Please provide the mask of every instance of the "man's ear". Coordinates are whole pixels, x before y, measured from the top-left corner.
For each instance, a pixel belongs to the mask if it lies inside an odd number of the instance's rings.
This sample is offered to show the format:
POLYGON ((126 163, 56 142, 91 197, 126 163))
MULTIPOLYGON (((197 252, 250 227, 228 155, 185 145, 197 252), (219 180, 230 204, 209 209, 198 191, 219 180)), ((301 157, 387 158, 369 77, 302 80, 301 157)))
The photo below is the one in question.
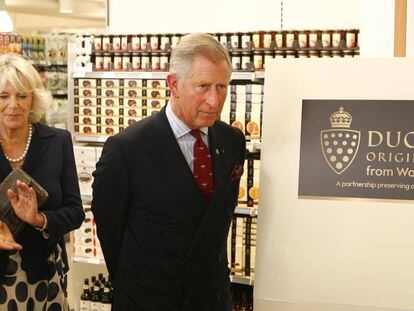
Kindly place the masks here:
POLYGON ((167 82, 171 92, 171 96, 174 98, 179 98, 179 94, 178 85, 179 83, 176 74, 172 73, 169 73, 167 77, 167 82))

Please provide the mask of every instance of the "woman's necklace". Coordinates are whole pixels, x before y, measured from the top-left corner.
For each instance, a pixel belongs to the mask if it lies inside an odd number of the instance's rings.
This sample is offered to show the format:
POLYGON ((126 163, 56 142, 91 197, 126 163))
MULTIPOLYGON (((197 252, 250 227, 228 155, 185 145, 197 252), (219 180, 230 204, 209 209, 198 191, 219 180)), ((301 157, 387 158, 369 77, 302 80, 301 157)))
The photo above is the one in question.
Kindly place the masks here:
MULTIPOLYGON (((23 153, 20 157, 16 158, 12 158, 8 157, 4 152, 5 157, 8 161, 12 163, 16 163, 21 161, 26 157, 30 144, 32 137, 32 126, 33 125, 29 124, 29 132, 28 139, 26 143, 25 149, 23 153)), ((3 141, 0 136, 0 143, 3 148, 3 141)), ((3 149, 4 151, 4 148, 3 149)))

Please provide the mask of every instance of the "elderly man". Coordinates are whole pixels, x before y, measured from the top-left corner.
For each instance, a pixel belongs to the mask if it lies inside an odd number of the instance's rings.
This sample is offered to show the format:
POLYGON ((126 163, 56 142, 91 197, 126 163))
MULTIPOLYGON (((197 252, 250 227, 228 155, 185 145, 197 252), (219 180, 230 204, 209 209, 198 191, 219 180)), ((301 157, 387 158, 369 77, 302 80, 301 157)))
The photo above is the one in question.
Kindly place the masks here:
POLYGON ((245 150, 245 139, 240 131, 218 120, 226 98, 231 72, 231 64, 227 53, 215 39, 205 34, 192 34, 184 36, 171 55, 170 72, 167 79, 171 94, 171 102, 158 113, 132 125, 122 132, 107 140, 94 174, 92 209, 95 217, 99 237, 109 272, 114 280, 115 292, 113 310, 202 311, 231 311, 230 284, 226 248, 228 230, 237 201, 240 178, 242 174, 245 150))

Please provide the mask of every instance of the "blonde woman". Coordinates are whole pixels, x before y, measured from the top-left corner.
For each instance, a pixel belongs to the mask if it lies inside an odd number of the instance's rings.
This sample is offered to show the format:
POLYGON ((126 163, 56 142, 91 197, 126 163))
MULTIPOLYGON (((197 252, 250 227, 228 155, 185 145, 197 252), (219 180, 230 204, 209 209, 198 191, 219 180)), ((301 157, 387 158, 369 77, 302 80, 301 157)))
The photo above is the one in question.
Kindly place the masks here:
POLYGON ((17 182, 17 194, 10 189, 7 194, 18 217, 26 224, 15 240, 6 224, 0 221, 0 295, 0 310, 68 310, 66 299, 66 274, 68 267, 66 252, 63 238, 64 234, 79 227, 84 219, 80 196, 70 132, 49 127, 38 122, 52 100, 43 86, 39 75, 33 66, 19 55, 1 55, 0 62, 0 182, 15 168, 20 167, 35 179, 50 194, 48 199, 39 209, 34 191, 22 182, 17 182))

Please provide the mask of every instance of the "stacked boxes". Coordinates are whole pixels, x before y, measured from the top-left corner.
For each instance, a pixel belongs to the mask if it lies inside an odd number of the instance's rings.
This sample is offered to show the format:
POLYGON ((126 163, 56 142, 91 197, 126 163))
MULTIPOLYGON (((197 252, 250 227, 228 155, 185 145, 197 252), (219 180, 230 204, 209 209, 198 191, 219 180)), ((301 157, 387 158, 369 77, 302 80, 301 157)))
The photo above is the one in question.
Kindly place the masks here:
POLYGON ((168 102, 170 95, 170 91, 167 87, 166 80, 144 79, 75 79, 75 100, 74 113, 75 133, 86 135, 113 135, 121 131, 128 126, 143 118, 159 111, 168 102))
POLYGON ((263 109, 263 85, 259 84, 246 84, 242 85, 229 85, 229 93, 222 111, 221 118, 222 121, 238 128, 245 134, 247 141, 260 141, 261 135, 261 129, 263 109))
POLYGON ((228 258, 230 265, 231 274, 239 276, 253 276, 255 269, 256 236, 257 232, 257 218, 249 216, 234 216, 230 229, 230 232, 228 238, 228 258))
POLYGON ((255 160, 250 158, 245 161, 244 166, 244 172, 240 180, 238 203, 239 206, 257 207, 258 203, 260 187, 260 160, 255 160))
POLYGON ((103 148, 97 147, 75 146, 74 147, 75 160, 77 166, 78 180, 81 194, 86 195, 92 195, 92 188, 93 178, 92 173, 95 169, 95 165, 99 158, 103 148))
POLYGON ((80 228, 74 231, 73 237, 74 239, 74 256, 99 259, 104 259, 100 243, 96 234, 96 227, 90 205, 84 205, 85 219, 80 228))
MULTIPOLYGON (((90 258, 103 259, 103 256, 99 241, 96 235, 96 227, 90 205, 84 205, 85 219, 80 228, 74 232, 74 256, 90 258)), ((95 164, 99 159, 102 151, 101 147, 78 146, 74 146, 74 152, 78 175, 78 180, 81 194, 92 196, 92 188, 93 178, 92 174, 95 169, 95 164)))

